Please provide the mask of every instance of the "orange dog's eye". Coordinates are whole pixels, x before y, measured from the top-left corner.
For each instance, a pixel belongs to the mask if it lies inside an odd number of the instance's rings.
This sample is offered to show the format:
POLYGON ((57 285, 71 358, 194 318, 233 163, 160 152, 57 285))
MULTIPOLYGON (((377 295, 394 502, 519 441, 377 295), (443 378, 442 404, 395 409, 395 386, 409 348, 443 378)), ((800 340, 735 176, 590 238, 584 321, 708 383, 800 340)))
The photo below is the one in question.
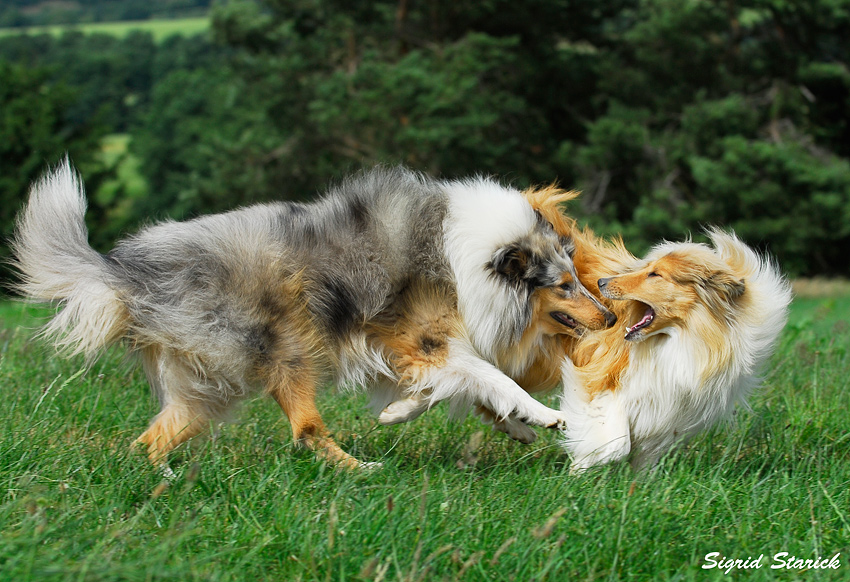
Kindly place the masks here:
POLYGON ((661 276, 657 273, 653 271, 648 274, 648 278, 655 277, 659 277, 661 276))

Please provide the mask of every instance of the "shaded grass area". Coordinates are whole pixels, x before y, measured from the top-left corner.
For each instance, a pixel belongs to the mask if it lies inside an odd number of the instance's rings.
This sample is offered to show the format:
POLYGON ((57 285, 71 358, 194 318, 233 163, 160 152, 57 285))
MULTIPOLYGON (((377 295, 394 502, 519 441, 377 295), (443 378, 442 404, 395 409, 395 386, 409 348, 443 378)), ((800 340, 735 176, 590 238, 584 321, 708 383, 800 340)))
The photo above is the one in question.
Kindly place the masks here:
POLYGON ((0 384, 4 393, 0 406, 0 580, 506 580, 727 580, 722 571, 701 569, 709 552, 740 559, 766 554, 763 568, 738 572, 738 578, 752 580, 844 580, 850 572, 850 458, 848 363, 850 297, 795 301, 790 324, 760 390, 732 424, 702 436, 649 473, 636 474, 621 465, 570 476, 555 434, 543 431, 535 444, 523 447, 471 420, 454 424, 437 408, 409 426, 378 427, 365 408, 365 397, 326 390, 319 406, 343 448, 366 460, 383 462, 382 469, 356 473, 338 473, 292 445, 287 422, 270 401, 259 399, 244 406, 235 422, 217 428, 213 437, 192 442, 175 465, 177 478, 169 484, 129 447, 157 409, 142 376, 113 351, 86 371, 81 360, 64 361, 29 341, 33 321, 47 312, 11 302, 0 305, 0 384), (769 569, 778 551, 806 558, 841 554, 841 569, 802 572, 769 569))

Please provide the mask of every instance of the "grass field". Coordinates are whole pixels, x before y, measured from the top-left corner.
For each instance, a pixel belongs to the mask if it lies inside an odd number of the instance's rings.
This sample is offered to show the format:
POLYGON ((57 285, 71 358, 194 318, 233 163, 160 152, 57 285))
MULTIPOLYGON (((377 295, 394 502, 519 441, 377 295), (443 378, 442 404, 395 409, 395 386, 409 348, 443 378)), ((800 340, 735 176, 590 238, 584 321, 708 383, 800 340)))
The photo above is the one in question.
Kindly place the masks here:
POLYGON ((223 426, 213 438, 191 443, 169 484, 129 448, 156 410, 142 376, 111 352, 86 372, 80 360, 64 361, 31 343, 29 329, 43 312, 11 303, 0 304, 0 418, 0 579, 13 581, 213 581, 612 580, 850 580, 850 324, 850 295, 801 298, 794 302, 791 321, 759 391, 733 425, 702 436, 650 473, 634 474, 628 467, 614 466, 571 477, 554 433, 542 432, 534 445, 522 446, 472 421, 451 424, 439 408, 408 426, 378 427, 364 408, 364 397, 327 392, 319 405, 342 446, 365 460, 383 462, 381 470, 340 474, 292 446, 287 422, 269 400, 246 404, 236 422, 223 426), (774 554, 781 552, 805 558, 839 556, 840 569, 771 569, 774 554), (743 560, 764 554, 761 568, 729 573, 702 567, 711 552, 743 560))
POLYGON ((0 28, 0 36, 26 33, 27 34, 46 34, 59 35, 68 31, 77 31, 87 34, 101 33, 123 38, 133 31, 149 32, 158 43, 168 37, 177 35, 188 36, 208 32, 210 25, 209 17, 196 17, 194 18, 166 19, 135 21, 109 22, 72 25, 62 25, 22 28, 0 28))

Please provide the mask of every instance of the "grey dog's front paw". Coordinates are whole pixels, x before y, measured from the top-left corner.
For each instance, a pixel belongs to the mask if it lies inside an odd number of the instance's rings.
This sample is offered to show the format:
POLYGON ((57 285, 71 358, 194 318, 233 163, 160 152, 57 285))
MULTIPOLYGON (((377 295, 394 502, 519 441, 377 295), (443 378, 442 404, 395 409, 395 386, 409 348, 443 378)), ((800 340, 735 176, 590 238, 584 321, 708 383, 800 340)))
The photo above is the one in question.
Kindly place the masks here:
POLYGON ((541 404, 536 414, 528 415, 522 414, 518 411, 512 416, 525 424, 547 428, 561 430, 565 430, 567 426, 567 421, 565 416, 562 412, 551 409, 541 404))
POLYGON ((551 424, 546 426, 546 428, 559 430, 562 431, 566 430, 567 426, 567 423, 565 419, 558 419, 557 421, 551 424))
POLYGON ((428 403, 418 398, 412 397, 396 401, 388 405, 379 415, 378 422, 383 425, 389 425, 408 422, 418 417, 428 409, 428 403))

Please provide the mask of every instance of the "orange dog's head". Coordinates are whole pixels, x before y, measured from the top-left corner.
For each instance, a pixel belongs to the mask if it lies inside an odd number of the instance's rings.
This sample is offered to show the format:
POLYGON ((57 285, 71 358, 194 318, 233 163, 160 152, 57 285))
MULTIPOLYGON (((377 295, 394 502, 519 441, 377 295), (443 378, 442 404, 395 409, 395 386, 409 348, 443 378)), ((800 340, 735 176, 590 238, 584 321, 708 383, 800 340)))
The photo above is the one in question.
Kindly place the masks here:
POLYGON ((702 307, 707 315, 721 321, 730 317, 736 300, 745 292, 745 282, 707 246, 690 243, 662 245, 648 257, 642 268, 622 275, 599 279, 598 286, 603 296, 616 300, 632 300, 631 312, 626 319, 625 339, 629 341, 639 341, 671 327, 683 328, 694 320, 696 308, 702 307))

